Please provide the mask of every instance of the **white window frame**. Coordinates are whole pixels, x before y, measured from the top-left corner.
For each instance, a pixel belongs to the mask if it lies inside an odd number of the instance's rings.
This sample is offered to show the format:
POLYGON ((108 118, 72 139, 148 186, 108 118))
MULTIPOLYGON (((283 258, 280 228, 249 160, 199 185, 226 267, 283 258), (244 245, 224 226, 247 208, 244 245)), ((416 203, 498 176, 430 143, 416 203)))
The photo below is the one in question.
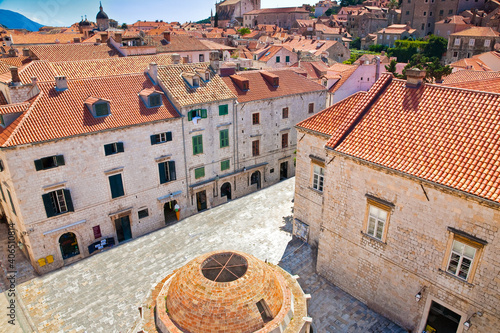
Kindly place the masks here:
POLYGON ((484 42, 484 47, 489 47, 490 46, 490 42, 492 42, 488 39, 487 38, 484 42))
POLYGON ((472 269, 473 269, 474 260, 478 251, 478 249, 465 243, 455 239, 454 238, 447 265, 446 272, 466 281, 467 281, 472 269), (466 254, 466 249, 472 249, 474 252, 472 257, 466 254), (467 267, 467 273, 466 271, 465 277, 460 274, 463 272, 463 267, 467 267), (455 257, 456 264, 454 267, 455 271, 453 271, 452 261, 455 257), (469 265, 468 268, 464 263, 464 259, 469 261, 469 265))
POLYGON ((459 46, 460 45, 460 41, 462 41, 458 38, 455 38, 454 44, 455 46, 459 46))
POLYGON ((324 182, 325 174, 324 170, 325 170, 322 166, 313 163, 313 180, 312 185, 313 189, 317 190, 318 191, 323 192, 324 188, 324 182))
POLYGON ((382 241, 384 237, 385 229, 386 228, 389 215, 389 211, 375 205, 369 204, 368 207, 368 218, 366 232, 368 235, 372 237, 382 241), (384 219, 380 216, 380 211, 386 214, 384 219), (380 231, 380 235, 378 235, 378 231, 380 231), (373 228, 370 227, 373 225, 373 228))
POLYGON ((469 38, 469 46, 474 46, 475 44, 475 39, 471 38, 470 40, 469 38))

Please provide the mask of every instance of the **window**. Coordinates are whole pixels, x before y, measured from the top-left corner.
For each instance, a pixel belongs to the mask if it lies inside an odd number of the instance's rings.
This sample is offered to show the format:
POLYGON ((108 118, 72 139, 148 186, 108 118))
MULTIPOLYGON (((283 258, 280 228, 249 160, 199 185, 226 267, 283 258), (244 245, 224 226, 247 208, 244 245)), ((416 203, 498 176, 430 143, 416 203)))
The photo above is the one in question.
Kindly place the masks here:
POLYGON ((138 218, 141 219, 149 216, 149 213, 147 208, 143 209, 138 211, 138 218))
POLYGON ((196 168, 195 171, 195 179, 197 179, 201 178, 205 176, 205 171, 204 167, 199 167, 201 168, 196 168))
POLYGON ((308 113, 314 113, 314 103, 309 103, 308 109, 308 113))
POLYGON ((271 313, 264 299, 262 299, 257 303, 256 304, 257 308, 261 316, 264 323, 266 323, 272 320, 273 318, 271 313))
POLYGON ((225 105, 219 105, 219 114, 220 116, 225 115, 229 114, 228 113, 228 106, 227 104, 225 105))
POLYGON ((276 56, 276 63, 280 63, 280 56, 276 56))
POLYGON ((429 15, 431 18, 433 13, 432 12, 433 11, 429 12, 429 15))
POLYGON ((110 113, 109 110, 109 104, 105 102, 103 103, 97 103, 94 105, 96 117, 99 117, 106 116, 110 113))
POLYGON ((410 11, 406 11, 405 15, 409 15, 410 13, 410 11))
POLYGON ((74 211, 70 193, 70 191, 66 189, 60 189, 48 193, 43 195, 42 196, 46 212, 48 218, 50 217, 68 212, 74 211))
POLYGON ((281 140, 281 148, 283 149, 288 147, 288 133, 284 133, 283 135, 282 133, 281 140))
POLYGON ((289 109, 290 108, 286 107, 282 109, 282 119, 284 119, 288 118, 289 110, 289 109))
POLYGON ((453 10, 451 8, 448 12, 449 15, 453 14, 453 10))
POLYGON ((165 161, 167 162, 158 163, 159 174, 160 184, 163 184, 171 181, 176 180, 176 178, 175 161, 165 161))
POLYGON ((158 107, 162 105, 161 95, 159 94, 152 94, 148 97, 149 107, 158 107))
POLYGON ((367 234, 380 240, 382 240, 384 229, 387 219, 388 215, 388 211, 380 208, 373 205, 369 205, 368 222, 367 234))
POLYGON ((454 58, 458 57, 458 52, 454 52, 453 55, 453 57, 456 57, 454 58))
POLYGON ((150 136, 151 144, 152 145, 160 144, 163 143, 167 142, 172 141, 172 133, 170 132, 165 132, 161 133, 153 135, 150 136))
POLYGON ((201 54, 199 56, 199 62, 204 62, 204 56, 205 55, 201 54))
POLYGON ((194 118, 196 117, 199 118, 207 118, 207 110, 205 109, 195 109, 197 110, 192 110, 188 112, 188 121, 190 121, 194 118))
POLYGON ((98 225, 99 226, 95 226, 91 229, 93 229, 94 238, 97 239, 101 237, 102 237, 100 226, 98 225))
POLYGON ((427 12, 425 10, 423 13, 423 16, 426 16, 427 14, 427 12))
POLYGON ((469 39, 469 46, 474 46, 475 42, 475 39, 469 39))
POLYGON ((290 56, 286 56, 285 59, 287 64, 288 63, 290 62, 290 56))
POLYGON ((252 156, 259 156, 259 144, 260 144, 259 140, 254 140, 256 141, 252 141, 252 156))
POLYGON ((16 213, 15 206, 14 206, 10 191, 7 188, 7 192, 9 199, 12 211, 14 215, 18 215, 16 213))
POLYGON ((314 164, 313 165, 313 189, 323 192, 324 184, 324 168, 318 165, 314 164))
POLYGON ((425 26, 424 22, 423 24, 422 22, 421 29, 422 30, 424 30, 425 26))
POLYGON ((195 155, 203 153, 203 146, 202 135, 197 135, 199 136, 194 136, 192 137, 193 151, 193 155, 195 155))
POLYGON ((456 38, 454 42, 454 43, 455 46, 459 46, 460 44, 460 39, 458 38, 456 38))
POLYGON ((448 227, 448 231, 450 232, 446 251, 441 269, 449 274, 466 281, 470 283, 472 282, 480 257, 484 248, 488 243, 483 240, 451 227, 448 227))
POLYGON ((123 196, 124 196, 124 190, 123 186, 122 175, 121 174, 117 174, 108 177, 111 191, 111 197, 113 198, 117 198, 123 196))
POLYGON ((230 169, 230 160, 223 160, 225 161, 221 161, 221 171, 227 170, 230 169))
POLYGON ((444 10, 440 10, 439 13, 440 17, 441 16, 444 14, 444 10))
POLYGON ((252 124, 255 125, 260 124, 260 114, 258 113, 253 113, 252 116, 252 124))
POLYGON ((229 130, 227 129, 223 130, 222 130, 218 133, 220 133, 220 148, 229 147, 229 130))
POLYGON ((484 47, 489 47, 490 45, 490 40, 488 39, 484 41, 484 47))
POLYGON ((49 169, 64 165, 65 165, 64 155, 56 155, 54 156, 44 157, 44 158, 37 160, 34 161, 35 167, 37 171, 49 169))
POLYGON ((199 87, 200 85, 200 79, 197 77, 193 77, 193 87, 199 87))
POLYGON ((104 145, 105 156, 116 154, 124 151, 123 143, 121 142, 117 142, 113 143, 104 145))
POLYGON ((2 160, 0 160, 0 172, 3 172, 5 168, 4 169, 4 164, 2 160))

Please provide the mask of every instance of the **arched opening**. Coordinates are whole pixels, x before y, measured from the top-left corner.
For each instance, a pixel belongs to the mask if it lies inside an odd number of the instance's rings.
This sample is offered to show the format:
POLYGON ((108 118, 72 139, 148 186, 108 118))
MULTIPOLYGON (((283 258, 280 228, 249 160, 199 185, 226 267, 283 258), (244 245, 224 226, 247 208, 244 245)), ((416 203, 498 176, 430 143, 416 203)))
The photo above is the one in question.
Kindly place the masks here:
POLYGON ((176 215, 175 213, 175 209, 174 209, 177 202, 175 199, 164 204, 164 212, 165 224, 168 224, 177 221, 176 215))
POLYGON ((75 234, 71 232, 69 232, 60 236, 59 241, 60 248, 63 259, 67 259, 80 254, 77 239, 75 234))
POLYGON ((251 176, 251 181, 250 183, 251 185, 256 184, 257 186, 257 190, 261 188, 261 175, 260 171, 255 171, 251 176))
POLYGON ((228 181, 221 186, 221 197, 227 197, 227 199, 228 201, 232 199, 231 192, 231 185, 228 181))

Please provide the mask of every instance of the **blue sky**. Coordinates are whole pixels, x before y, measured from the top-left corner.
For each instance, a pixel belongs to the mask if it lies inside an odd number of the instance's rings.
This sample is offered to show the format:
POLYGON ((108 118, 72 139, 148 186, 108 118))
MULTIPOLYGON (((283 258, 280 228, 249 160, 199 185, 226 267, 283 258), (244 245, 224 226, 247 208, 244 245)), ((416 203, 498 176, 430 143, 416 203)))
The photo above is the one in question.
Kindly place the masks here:
MULTIPOLYGON (((190 21, 197 21, 206 18, 210 15, 210 9, 215 7, 215 1, 199 0, 150 0, 146 1, 136 0, 102 0, 104 10, 110 18, 114 19, 121 23, 133 23, 139 20, 163 20, 168 22, 175 21, 185 22, 190 21)), ((86 0, 0 0, 0 9, 6 9, 18 12, 35 21, 44 25, 63 26, 68 26, 80 20, 82 15, 87 15, 90 20, 95 21, 95 17, 99 9, 99 1, 86 0)), ((303 0, 261 0, 261 8, 280 7, 298 6, 308 2, 303 0)))

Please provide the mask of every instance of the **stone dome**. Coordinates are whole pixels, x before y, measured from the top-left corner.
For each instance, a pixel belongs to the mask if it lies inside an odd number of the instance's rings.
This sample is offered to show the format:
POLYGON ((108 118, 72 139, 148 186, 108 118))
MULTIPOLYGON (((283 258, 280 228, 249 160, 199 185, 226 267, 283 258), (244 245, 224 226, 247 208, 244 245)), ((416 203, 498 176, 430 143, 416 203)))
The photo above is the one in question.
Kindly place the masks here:
POLYGON ((105 12, 104 13, 102 5, 101 3, 99 9, 101 10, 97 13, 96 18, 97 19, 109 19, 109 18, 105 12))
POLYGON ((287 315, 290 315, 291 303, 293 297, 285 278, 276 268, 250 255, 236 251, 219 251, 205 254, 191 261, 174 273, 170 279, 165 283, 157 300, 157 313, 165 314, 159 318, 162 323, 159 327, 164 327, 161 332, 186 332, 195 333, 218 332, 228 332, 251 333, 265 328, 262 332, 269 332, 279 326, 287 315))

